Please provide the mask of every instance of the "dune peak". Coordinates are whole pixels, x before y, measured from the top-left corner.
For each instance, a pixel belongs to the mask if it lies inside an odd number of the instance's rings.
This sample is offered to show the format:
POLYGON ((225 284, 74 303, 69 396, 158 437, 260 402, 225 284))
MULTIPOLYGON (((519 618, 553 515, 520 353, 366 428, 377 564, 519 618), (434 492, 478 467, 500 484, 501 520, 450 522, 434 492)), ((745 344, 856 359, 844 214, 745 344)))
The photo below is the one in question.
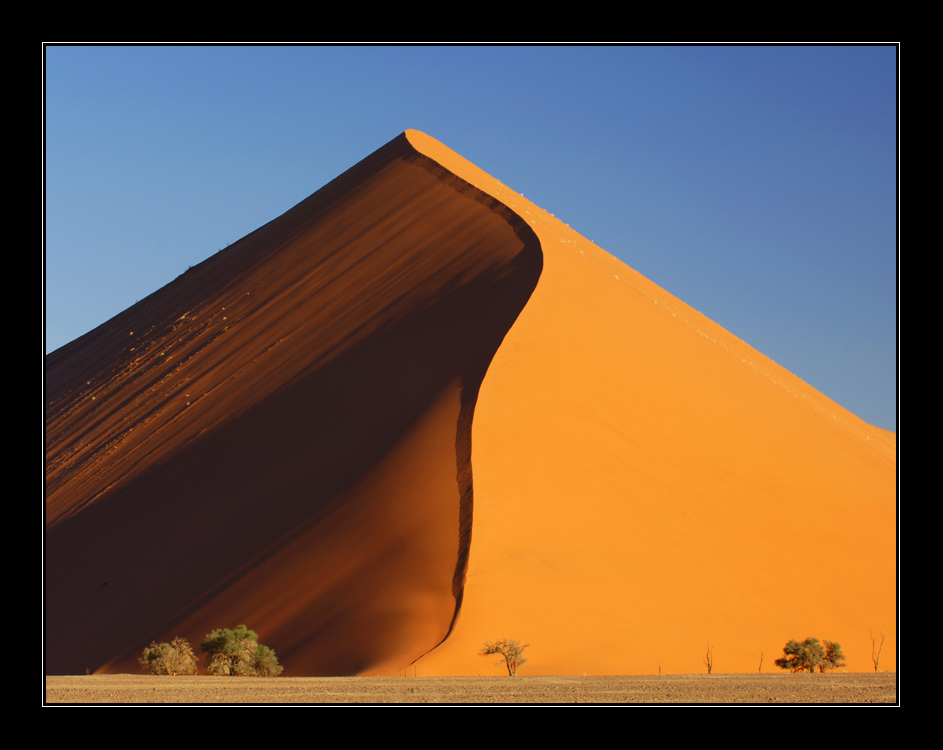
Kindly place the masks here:
MULTIPOLYGON (((718 671, 753 672, 764 657, 767 670, 788 638, 817 637, 841 642, 852 672, 871 669, 869 628, 896 637, 896 435, 871 427, 427 134, 409 129, 297 205, 46 359, 45 663, 49 674, 134 671, 143 646, 180 635, 196 643, 210 630, 246 622, 278 655, 287 675, 403 674, 432 675, 498 674, 493 662, 478 655, 485 641, 512 637, 530 644, 522 674, 634 674, 701 671, 705 648, 713 648, 718 671)), ((881 667, 897 668, 890 646, 881 667)))

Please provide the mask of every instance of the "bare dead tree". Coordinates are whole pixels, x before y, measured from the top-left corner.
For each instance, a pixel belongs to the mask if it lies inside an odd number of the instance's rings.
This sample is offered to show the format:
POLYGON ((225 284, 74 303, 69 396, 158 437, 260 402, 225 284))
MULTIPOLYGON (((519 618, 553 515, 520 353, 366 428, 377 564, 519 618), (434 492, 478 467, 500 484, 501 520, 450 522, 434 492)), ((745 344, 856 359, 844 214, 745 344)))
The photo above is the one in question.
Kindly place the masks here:
POLYGON ((879 643, 872 631, 869 628, 869 634, 872 641, 872 656, 871 656, 874 667, 874 671, 878 673, 878 669, 881 653, 886 636, 884 632, 880 632, 880 640, 879 643))
POLYGON ((758 669, 758 673, 762 673, 762 667, 764 659, 765 653, 764 651, 760 651, 759 665, 758 669))
POLYGON ((708 674, 712 674, 713 662, 713 648, 708 642, 707 651, 704 660, 705 666, 706 664, 708 674))

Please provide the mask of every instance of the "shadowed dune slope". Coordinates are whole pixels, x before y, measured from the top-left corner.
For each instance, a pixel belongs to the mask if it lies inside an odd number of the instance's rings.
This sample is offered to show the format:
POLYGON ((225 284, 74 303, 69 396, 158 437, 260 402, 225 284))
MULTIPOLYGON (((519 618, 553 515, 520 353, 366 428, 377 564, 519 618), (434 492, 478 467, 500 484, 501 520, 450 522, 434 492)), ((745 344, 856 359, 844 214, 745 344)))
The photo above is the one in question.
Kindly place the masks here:
POLYGON ((447 635, 461 597, 470 528, 472 412, 482 376, 500 342, 535 286, 542 260, 529 227, 501 205, 414 150, 404 134, 276 220, 206 261, 99 328, 47 357, 46 673, 137 671, 136 658, 149 640, 184 635, 197 644, 211 628, 247 622, 279 656, 288 674, 351 674, 400 668, 435 646, 447 635))
POLYGON ((700 672, 709 647, 718 672, 769 670, 787 639, 811 636, 842 642, 851 671, 871 669, 869 629, 889 633, 881 667, 896 668, 896 435, 871 427, 432 138, 409 130, 310 198, 106 324, 47 357, 46 673, 134 671, 136 655, 152 639, 184 635, 197 642, 210 628, 247 622, 293 674, 500 674, 492 658, 477 656, 484 641, 508 636, 529 643, 523 675, 700 672))

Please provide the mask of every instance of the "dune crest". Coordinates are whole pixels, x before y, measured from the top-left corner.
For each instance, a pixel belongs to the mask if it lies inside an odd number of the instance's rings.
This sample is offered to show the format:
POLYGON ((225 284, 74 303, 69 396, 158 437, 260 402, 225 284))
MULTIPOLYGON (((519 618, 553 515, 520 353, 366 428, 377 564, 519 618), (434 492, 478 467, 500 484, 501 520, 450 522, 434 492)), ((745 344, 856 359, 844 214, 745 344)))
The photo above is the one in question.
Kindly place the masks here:
POLYGON ((445 638, 461 598, 470 529, 472 413, 483 372, 540 275, 541 256, 532 231, 506 208, 418 153, 402 135, 308 199, 89 334, 47 357, 47 672, 134 671, 137 656, 149 640, 179 634, 197 643, 213 627, 247 621, 276 649, 288 674, 346 674, 402 668, 445 638))
POLYGON ((197 643, 211 628, 246 622, 275 649, 288 674, 495 674, 494 661, 477 656, 484 641, 510 636, 530 643, 524 674, 699 672, 708 643, 715 649, 716 671, 754 671, 762 652, 768 671, 786 639, 811 635, 842 642, 852 671, 870 669, 868 628, 889 633, 882 666, 893 669, 896 616, 896 435, 871 427, 439 142, 410 129, 295 207, 100 327, 47 357, 46 673, 135 671, 137 654, 150 640, 182 635, 197 643))

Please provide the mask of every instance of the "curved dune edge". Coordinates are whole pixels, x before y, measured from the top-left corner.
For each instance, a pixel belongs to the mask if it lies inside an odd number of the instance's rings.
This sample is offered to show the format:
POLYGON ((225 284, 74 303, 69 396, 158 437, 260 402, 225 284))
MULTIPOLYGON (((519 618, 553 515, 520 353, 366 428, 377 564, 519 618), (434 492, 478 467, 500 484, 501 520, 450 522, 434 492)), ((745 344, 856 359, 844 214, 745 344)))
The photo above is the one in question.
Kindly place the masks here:
POLYGON ((212 628, 246 622, 278 653, 289 674, 395 673, 443 641, 460 605, 470 529, 472 413, 482 377, 496 349, 534 288, 541 266, 540 249, 530 228, 506 208, 416 151, 402 135, 300 204, 103 326, 47 357, 46 672, 60 673, 137 671, 137 655, 150 640, 182 635, 195 644, 212 628))
POLYGON ((786 641, 810 635, 842 643, 850 671, 871 671, 869 630, 888 633, 880 667, 896 670, 896 435, 865 423, 757 351, 428 136, 409 131, 413 145, 526 219, 539 238, 545 263, 536 289, 496 355, 481 388, 474 424, 475 518, 464 605, 450 639, 412 667, 417 675, 500 674, 503 668, 477 655, 485 641, 509 636, 528 643, 526 675, 703 672, 710 647, 716 672, 772 671, 786 641))
POLYGON ((842 642, 852 671, 871 669, 868 628, 889 633, 881 668, 896 669, 896 435, 869 426, 434 139, 411 129, 294 208, 103 326, 47 357, 47 672, 134 671, 134 657, 150 639, 182 634, 197 642, 212 627, 246 621, 274 647, 291 674, 387 674, 464 675, 501 673, 491 659, 477 656, 484 641, 508 636, 530 643, 524 675, 701 672, 706 648, 713 647, 716 672, 753 672, 762 653, 767 672, 787 639, 812 635, 842 642), (370 249, 347 264, 350 247, 370 249), (221 523, 220 506, 234 514, 221 523))

